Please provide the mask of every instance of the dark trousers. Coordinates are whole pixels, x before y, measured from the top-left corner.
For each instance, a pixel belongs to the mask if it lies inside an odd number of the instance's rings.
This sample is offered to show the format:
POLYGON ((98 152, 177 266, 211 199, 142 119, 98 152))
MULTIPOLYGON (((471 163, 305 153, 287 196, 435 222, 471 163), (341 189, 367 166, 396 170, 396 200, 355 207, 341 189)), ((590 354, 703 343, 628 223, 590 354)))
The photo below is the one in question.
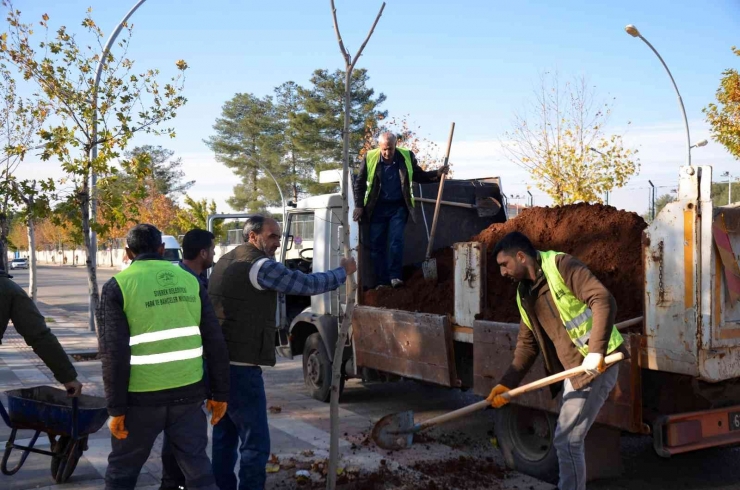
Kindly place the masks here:
POLYGON ((165 433, 163 440, 161 455, 162 465, 162 480, 160 490, 179 490, 186 487, 186 482, 185 477, 177 462, 174 451, 167 435, 165 433))
POLYGON ((370 238, 371 258, 373 262, 377 284, 390 284, 391 279, 402 279, 402 275, 404 248, 404 232, 408 217, 408 211, 404 202, 396 203, 385 203, 380 201, 374 209, 371 217, 369 230, 370 238))
POLYGON ((212 456, 213 472, 220 490, 264 490, 266 478, 266 466, 270 453, 270 439, 267 415, 267 406, 261 367, 256 367, 231 365, 230 370, 230 396, 226 415, 213 427, 212 456), (237 477, 233 472, 239 456, 239 483, 237 488, 237 477))
POLYGON ((171 449, 179 466, 184 474, 187 486, 191 490, 218 490, 206 452, 206 448, 208 440, 206 416, 202 408, 203 402, 183 404, 184 405, 128 407, 126 412, 125 427, 129 433, 127 438, 119 440, 111 436, 112 451, 108 459, 108 465, 105 477, 106 490, 124 490, 134 489, 141 469, 148 459, 155 440, 160 433, 164 432, 169 440, 171 449))

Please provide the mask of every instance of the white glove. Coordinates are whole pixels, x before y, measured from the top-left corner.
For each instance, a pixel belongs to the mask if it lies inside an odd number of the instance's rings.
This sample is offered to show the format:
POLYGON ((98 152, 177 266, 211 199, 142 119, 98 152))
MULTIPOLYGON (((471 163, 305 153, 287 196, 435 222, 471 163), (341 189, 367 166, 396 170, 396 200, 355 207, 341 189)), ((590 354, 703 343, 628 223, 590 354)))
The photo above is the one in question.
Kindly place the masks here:
POLYGON ((604 355, 597 353, 588 353, 583 362, 582 366, 587 374, 595 377, 604 372, 606 367, 604 361, 604 355))

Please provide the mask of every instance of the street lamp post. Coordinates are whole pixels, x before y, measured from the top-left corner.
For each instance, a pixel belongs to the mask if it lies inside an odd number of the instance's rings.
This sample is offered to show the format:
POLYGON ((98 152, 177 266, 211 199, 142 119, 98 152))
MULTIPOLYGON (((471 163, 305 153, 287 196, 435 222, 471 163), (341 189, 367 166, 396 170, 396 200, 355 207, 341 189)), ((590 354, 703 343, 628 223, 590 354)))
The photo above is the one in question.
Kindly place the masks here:
POLYGON ((686 135, 687 153, 687 165, 691 166, 691 153, 690 151, 692 147, 690 140, 690 132, 686 113, 683 101, 675 81, 669 69, 657 50, 653 47, 649 41, 643 37, 635 26, 630 24, 625 27, 625 31, 630 35, 634 37, 639 38, 655 53, 667 72, 677 95, 679 104, 683 117, 686 135))
POLYGON ((730 205, 732 201, 731 200, 731 187, 732 179, 731 175, 729 171, 725 171, 722 175, 728 178, 728 205, 730 205))
MULTIPOLYGON (((97 65, 93 88, 91 105, 93 110, 91 137, 92 144, 91 151, 90 204, 90 259, 93 270, 96 268, 97 248, 97 236, 92 225, 95 223, 97 210, 97 198, 96 194, 97 174, 93 165, 98 156, 97 145, 97 120, 98 114, 97 107, 98 89, 106 59, 115 40, 125 24, 134 13, 146 0, 139 0, 129 11, 119 23, 108 39, 104 47, 97 65)), ((95 331, 94 305, 90 296, 89 303, 89 325, 90 331, 95 331)))
POLYGON ((655 196, 656 192, 655 191, 655 187, 651 180, 648 180, 649 184, 651 187, 651 220, 655 220, 655 196))

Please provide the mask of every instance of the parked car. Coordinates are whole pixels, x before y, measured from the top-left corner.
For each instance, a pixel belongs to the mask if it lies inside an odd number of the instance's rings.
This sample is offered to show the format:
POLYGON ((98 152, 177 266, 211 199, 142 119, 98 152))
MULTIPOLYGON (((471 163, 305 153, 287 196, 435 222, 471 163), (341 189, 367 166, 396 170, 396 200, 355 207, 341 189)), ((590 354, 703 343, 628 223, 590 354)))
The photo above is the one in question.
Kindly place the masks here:
POLYGON ((27 258, 16 258, 11 261, 10 265, 10 269, 12 270, 17 269, 28 269, 29 267, 29 262, 27 258))
MULTIPOLYGON (((168 260, 174 264, 178 264, 182 260, 183 256, 180 245, 175 237, 170 235, 163 235, 162 240, 165 245, 164 258, 168 260)), ((120 265, 120 270, 124 270, 132 263, 126 256, 120 265)))

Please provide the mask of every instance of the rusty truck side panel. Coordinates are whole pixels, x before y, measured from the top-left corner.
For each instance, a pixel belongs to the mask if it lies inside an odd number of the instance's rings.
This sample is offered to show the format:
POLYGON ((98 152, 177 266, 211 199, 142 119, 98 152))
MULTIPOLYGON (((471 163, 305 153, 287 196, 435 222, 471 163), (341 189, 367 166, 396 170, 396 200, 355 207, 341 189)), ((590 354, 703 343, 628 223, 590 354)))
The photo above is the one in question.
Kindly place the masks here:
MULTIPOLYGON (((625 344, 630 352, 630 359, 621 363, 617 384, 600 412, 596 422, 632 432, 645 432, 649 430, 643 425, 642 408, 642 392, 640 366, 640 356, 641 344, 645 341, 643 336, 635 334, 625 334, 625 344)), ((483 321, 476 321, 474 325, 474 392, 481 396, 487 396, 508 368, 512 360, 517 339, 518 327, 511 324, 483 321)), ((545 410, 554 413, 558 412, 559 398, 552 399, 550 390, 542 389, 518 397, 515 403, 532 408, 545 410)), ((528 383, 546 376, 541 355, 521 384, 528 383)))
POLYGON ((363 306, 354 307, 352 322, 354 347, 357 365, 414 379, 430 382, 448 387, 459 386, 454 357, 452 327, 446 316, 402 311, 363 306))

